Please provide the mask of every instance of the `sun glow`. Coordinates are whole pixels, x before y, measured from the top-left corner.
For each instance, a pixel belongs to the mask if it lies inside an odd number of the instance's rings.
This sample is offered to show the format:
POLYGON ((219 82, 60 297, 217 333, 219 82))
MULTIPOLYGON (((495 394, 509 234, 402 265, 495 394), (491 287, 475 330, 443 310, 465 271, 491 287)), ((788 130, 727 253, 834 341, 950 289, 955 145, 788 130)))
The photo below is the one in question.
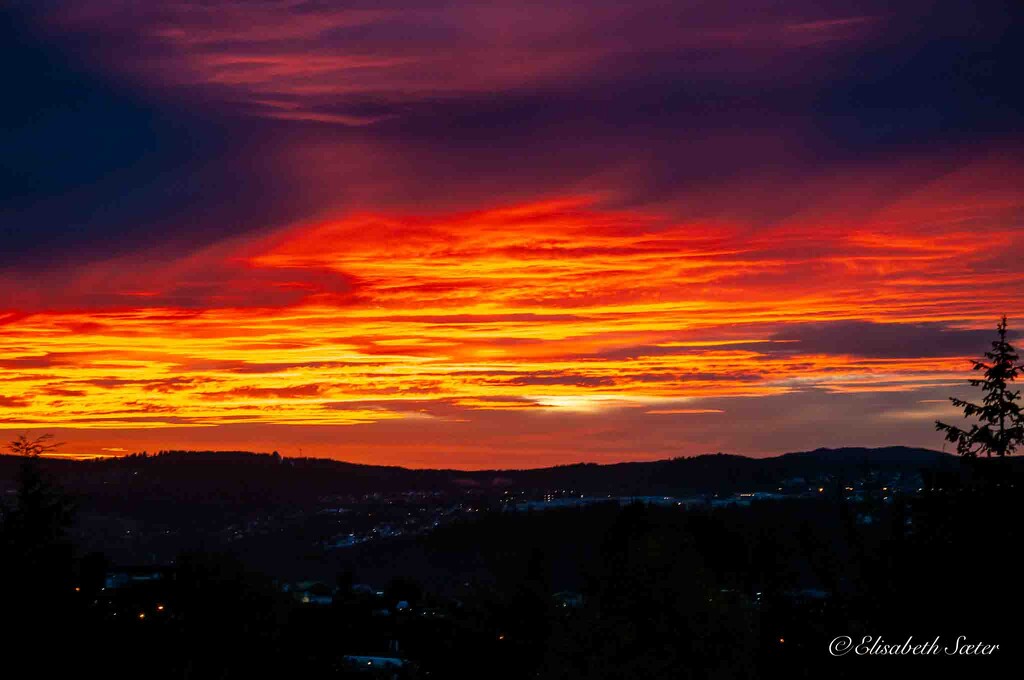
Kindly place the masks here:
POLYGON ((836 230, 825 240, 817 229, 814 259, 781 244, 803 233, 797 228, 740 239, 741 225, 676 224, 650 216, 595 209, 592 199, 575 198, 430 218, 360 214, 335 222, 295 227, 262 239, 192 255, 187 269, 237 267, 249 274, 223 282, 225 299, 246 300, 230 291, 237 284, 253 291, 252 306, 221 306, 214 295, 197 307, 168 306, 167 274, 159 269, 139 272, 133 287, 152 291, 128 307, 9 314, 0 344, 5 380, 0 415, 8 428, 54 427, 96 430, 208 428, 224 425, 366 425, 421 418, 464 424, 482 412, 595 414, 624 409, 654 415, 714 416, 726 410, 701 404, 711 399, 777 396, 812 389, 848 394, 910 391, 957 383, 964 367, 960 356, 871 355, 785 334, 844 320, 877 329, 947 322, 954 307, 963 326, 988 326, 994 307, 1024 312, 1010 288, 980 307, 973 264, 1020 237, 1007 231, 989 246, 952 232, 932 240, 908 236, 894 239, 868 229, 836 230), (893 277, 884 263, 899 261, 901 276, 893 277), (283 302, 273 296, 278 290, 291 291, 283 302))

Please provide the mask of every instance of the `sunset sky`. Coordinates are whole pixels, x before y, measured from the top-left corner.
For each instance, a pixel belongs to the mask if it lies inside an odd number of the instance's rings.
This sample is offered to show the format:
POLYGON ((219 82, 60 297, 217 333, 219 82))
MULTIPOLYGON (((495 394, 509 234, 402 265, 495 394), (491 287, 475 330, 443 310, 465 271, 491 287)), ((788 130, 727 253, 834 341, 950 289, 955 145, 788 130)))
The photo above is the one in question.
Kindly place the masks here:
POLYGON ((796 0, 790 2, 688 1, 404 2, 39 0, 5 3, 0 22, 0 51, 7 68, 0 137, 0 436, 53 432, 67 453, 107 454, 176 448, 248 449, 420 467, 528 467, 583 461, 641 460, 719 451, 761 455, 826 446, 907 444, 942 448, 933 419, 956 417, 949 405, 1005 312, 1018 340, 1024 327, 1024 4, 1019 2, 796 0))

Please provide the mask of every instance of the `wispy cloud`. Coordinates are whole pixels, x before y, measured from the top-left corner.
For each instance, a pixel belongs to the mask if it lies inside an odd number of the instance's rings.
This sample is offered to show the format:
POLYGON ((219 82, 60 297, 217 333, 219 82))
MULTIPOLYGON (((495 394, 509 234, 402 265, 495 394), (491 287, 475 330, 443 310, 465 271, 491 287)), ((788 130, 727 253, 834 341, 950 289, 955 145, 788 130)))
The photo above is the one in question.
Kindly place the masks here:
POLYGON ((9 88, 19 94, 0 113, 0 206, 0 327, 0 428, 55 428, 80 452, 191 445, 284 449, 279 438, 317 452, 396 462, 478 465, 488 457, 518 462, 647 457, 722 448, 764 453, 812 442, 816 431, 850 442, 926 442, 934 402, 956 388, 1001 313, 1023 318, 1021 114, 1019 10, 1004 3, 781 2, 752 12, 741 3, 465 3, 103 2, 18 4, 0 25, 0 56, 18 65, 9 88))

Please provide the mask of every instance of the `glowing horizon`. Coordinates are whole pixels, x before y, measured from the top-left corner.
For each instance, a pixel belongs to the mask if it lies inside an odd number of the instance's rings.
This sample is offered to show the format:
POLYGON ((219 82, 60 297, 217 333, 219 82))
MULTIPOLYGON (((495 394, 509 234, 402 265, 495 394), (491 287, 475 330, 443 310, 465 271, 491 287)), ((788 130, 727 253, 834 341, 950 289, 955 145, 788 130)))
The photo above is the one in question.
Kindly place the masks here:
MULTIPOLYGON (((22 176, 41 178, 3 211, 6 262, 0 269, 0 430, 57 432, 69 456, 183 448, 273 450, 372 463, 468 468, 529 467, 580 461, 638 460, 716 451, 761 455, 827 445, 942 445, 930 422, 956 413, 941 400, 962 390, 971 359, 986 349, 998 316, 1006 313, 1018 335, 1024 319, 1019 136, 976 95, 929 104, 936 112, 955 105, 980 131, 973 138, 918 111, 910 124, 898 89, 873 92, 842 65, 905 32, 909 15, 885 15, 879 7, 794 9, 755 25, 712 10, 689 10, 677 34, 608 2, 586 17, 569 6, 526 19, 514 6, 424 9, 414 21, 398 7, 376 11, 219 3, 219 12, 184 3, 132 14, 111 1, 86 9, 63 3, 24 20, 35 43, 62 54, 77 35, 85 64, 72 73, 99 101, 96 121, 128 140, 105 150, 112 160, 65 159, 71 179, 24 159, 22 176), (843 122, 815 113, 841 87, 879 101, 843 122), (679 78, 730 104, 706 110, 674 91, 679 78), (610 36, 604 22, 622 22, 622 29, 662 50, 648 53, 610 36), (101 38, 140 34, 137 60, 101 38), (764 54, 777 59, 778 75, 765 71, 764 54), (611 82, 628 100, 607 99, 611 82)), ((43 149, 47 128, 19 132, 43 149)))

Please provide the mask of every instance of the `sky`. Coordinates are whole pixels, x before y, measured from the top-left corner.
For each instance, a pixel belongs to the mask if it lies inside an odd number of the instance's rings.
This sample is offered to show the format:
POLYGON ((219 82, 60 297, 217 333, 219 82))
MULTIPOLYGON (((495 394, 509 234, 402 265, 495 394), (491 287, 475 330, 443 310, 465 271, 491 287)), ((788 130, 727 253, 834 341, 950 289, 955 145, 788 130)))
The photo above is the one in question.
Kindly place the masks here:
POLYGON ((414 467, 505 468, 655 459, 720 451, 758 456, 825 446, 943 445, 932 421, 957 417, 946 397, 966 394, 969 360, 987 349, 1000 314, 1024 329, 1024 97, 1017 64, 1024 63, 1024 4, 1007 1, 665 1, 419 2, 16 0, 0 9, 0 55, 7 66, 0 141, 0 435, 54 433, 67 453, 109 455, 166 449, 244 449, 414 467))

